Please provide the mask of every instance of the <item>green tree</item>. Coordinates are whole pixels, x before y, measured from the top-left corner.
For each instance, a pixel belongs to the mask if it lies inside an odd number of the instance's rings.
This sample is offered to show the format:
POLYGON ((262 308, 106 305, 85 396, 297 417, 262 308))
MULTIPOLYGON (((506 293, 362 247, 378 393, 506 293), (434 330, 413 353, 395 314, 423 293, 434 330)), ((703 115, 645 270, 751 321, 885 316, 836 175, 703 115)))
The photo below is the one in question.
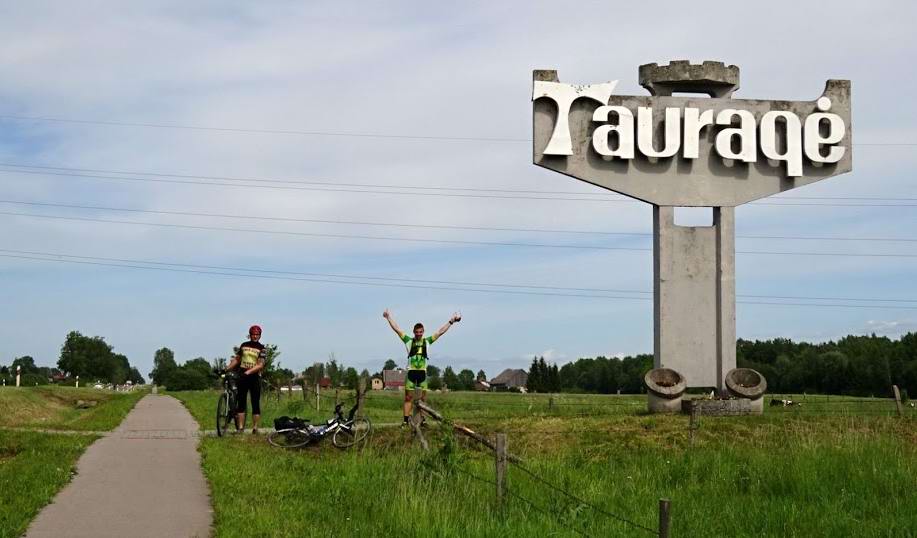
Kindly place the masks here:
POLYGON ((459 380, 459 384, 462 390, 473 390, 475 381, 475 375, 473 371, 469 369, 464 369, 459 372, 458 376, 459 380))
POLYGON ((390 359, 386 360, 383 367, 383 371, 386 370, 393 370, 397 368, 397 364, 394 360, 390 359))
POLYGON ((21 366, 21 375, 30 374, 35 374, 39 372, 39 368, 35 364, 34 359, 30 356, 23 356, 12 360, 11 369, 15 374, 17 366, 21 366))
POLYGON ((154 367, 150 375, 153 384, 160 385, 165 385, 165 381, 172 371, 176 369, 178 366, 174 359, 174 352, 167 347, 163 347, 155 352, 153 363, 154 367))
POLYGON ((526 390, 532 393, 541 391, 542 383, 542 374, 538 359, 537 357, 532 360, 526 383, 526 390))
POLYGON ((455 373, 451 366, 447 366, 444 371, 442 378, 442 382, 445 386, 447 388, 451 390, 460 390, 460 383, 458 377, 455 373))
POLYGON ((112 346, 106 343, 103 338, 98 336, 92 337, 85 336, 76 331, 72 331, 67 336, 61 350, 61 354, 57 364, 60 370, 70 377, 78 375, 87 382, 93 380, 119 384, 125 381, 130 372, 130 365, 127 357, 121 354, 114 353, 112 346))
POLYGON ((44 385, 48 384, 48 378, 37 373, 29 373, 27 374, 22 374, 20 379, 20 383, 22 387, 27 387, 39 385, 44 385))
POLYGON ((224 357, 215 357, 211 362, 211 367, 214 372, 220 372, 225 371, 228 363, 227 359, 224 357))
POLYGON ((141 385, 146 383, 144 379, 137 368, 133 367, 130 370, 128 377, 128 381, 135 385, 141 385))
POLYGON ((344 372, 343 377, 343 383, 347 388, 352 390, 356 390, 359 382, 359 375, 356 369, 352 367, 347 367, 344 372))
POLYGON ((487 376, 484 370, 482 369, 477 372, 475 380, 478 381, 487 381, 487 376))
POLYGON ((183 365, 170 371, 164 382, 167 390, 172 391, 199 390, 204 390, 210 388, 212 383, 210 376, 204 373, 198 368, 183 365))

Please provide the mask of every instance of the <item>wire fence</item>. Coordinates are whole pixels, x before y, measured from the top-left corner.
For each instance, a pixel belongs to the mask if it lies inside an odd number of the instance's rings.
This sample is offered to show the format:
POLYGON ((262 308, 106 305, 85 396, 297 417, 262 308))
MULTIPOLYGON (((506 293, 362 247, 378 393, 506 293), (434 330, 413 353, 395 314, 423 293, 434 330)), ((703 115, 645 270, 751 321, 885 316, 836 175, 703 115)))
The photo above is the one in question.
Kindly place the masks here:
MULTIPOLYGON (((564 401, 564 398, 580 398, 587 395, 562 395, 525 401, 471 401, 466 392, 457 400, 445 395, 431 395, 427 401, 456 418, 485 428, 496 427, 508 433, 531 434, 531 429, 505 429, 505 420, 521 417, 547 419, 581 419, 638 416, 646 415, 646 402, 635 399, 624 399, 632 396, 592 395, 597 401, 564 401)), ((780 418, 815 416, 838 417, 917 417, 917 410, 913 401, 902 402, 899 412, 898 402, 893 398, 879 398, 819 395, 789 395, 773 394, 763 397, 764 415, 780 418)), ((323 402, 348 404, 356 401, 357 393, 351 389, 317 389, 313 386, 298 384, 296 390, 281 391, 290 385, 272 386, 280 400, 287 391, 291 400, 298 396, 302 401, 315 403, 316 399, 323 402)), ((365 391, 363 398, 363 412, 377 421, 390 414, 392 422, 399 419, 403 412, 402 394, 377 391, 365 391)), ((571 424, 546 430, 538 429, 538 434, 572 433, 581 432, 586 425, 571 424)))

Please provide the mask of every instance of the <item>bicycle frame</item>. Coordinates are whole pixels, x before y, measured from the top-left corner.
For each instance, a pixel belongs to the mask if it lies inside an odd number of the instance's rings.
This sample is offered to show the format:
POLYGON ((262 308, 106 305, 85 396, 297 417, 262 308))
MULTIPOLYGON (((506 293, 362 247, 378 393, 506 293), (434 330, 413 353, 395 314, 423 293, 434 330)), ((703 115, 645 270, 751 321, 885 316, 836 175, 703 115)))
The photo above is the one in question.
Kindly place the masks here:
POLYGON ((321 426, 316 426, 308 425, 304 428, 296 428, 296 430, 306 434, 316 440, 320 440, 332 434, 341 429, 348 429, 352 426, 357 407, 356 405, 350 410, 346 419, 341 411, 343 404, 337 404, 335 408, 335 415, 321 426))

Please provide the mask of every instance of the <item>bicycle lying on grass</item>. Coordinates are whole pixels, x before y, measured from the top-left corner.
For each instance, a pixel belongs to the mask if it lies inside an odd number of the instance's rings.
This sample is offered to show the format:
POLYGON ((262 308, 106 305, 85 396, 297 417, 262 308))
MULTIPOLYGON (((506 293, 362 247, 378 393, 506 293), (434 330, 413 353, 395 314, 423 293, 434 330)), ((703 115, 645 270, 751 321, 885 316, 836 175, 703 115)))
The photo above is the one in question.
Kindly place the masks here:
POLYGON ((225 435, 228 430, 228 426, 232 423, 234 428, 237 427, 235 423, 238 391, 236 383, 238 379, 238 375, 233 372, 229 372, 221 375, 223 388, 223 392, 219 397, 216 416, 216 427, 217 435, 221 437, 225 435))
POLYGON ((301 419, 290 419, 286 417, 282 417, 275 422, 276 431, 268 435, 267 440, 273 446, 284 448, 300 448, 331 435, 334 446, 341 449, 349 448, 365 440, 371 431, 371 423, 369 419, 364 417, 354 418, 357 409, 357 405, 351 408, 346 419, 341 410, 344 404, 340 403, 335 406, 334 416, 320 426, 314 426, 301 419))

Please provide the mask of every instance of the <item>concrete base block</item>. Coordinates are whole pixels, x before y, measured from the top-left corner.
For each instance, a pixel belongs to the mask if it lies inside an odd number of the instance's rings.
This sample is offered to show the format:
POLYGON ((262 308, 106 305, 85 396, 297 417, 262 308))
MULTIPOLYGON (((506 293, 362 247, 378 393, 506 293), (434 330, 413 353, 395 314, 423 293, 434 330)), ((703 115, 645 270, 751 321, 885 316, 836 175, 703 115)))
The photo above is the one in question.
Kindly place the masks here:
POLYGON ((691 414, 693 408, 699 416, 731 416, 754 415, 763 413, 763 399, 752 400, 745 398, 735 398, 733 399, 720 399, 716 400, 698 399, 687 399, 682 401, 682 413, 687 414, 691 414))
POLYGON ((648 411, 651 413, 678 413, 682 408, 683 401, 681 396, 673 398, 667 398, 661 397, 651 392, 648 392, 648 411))

